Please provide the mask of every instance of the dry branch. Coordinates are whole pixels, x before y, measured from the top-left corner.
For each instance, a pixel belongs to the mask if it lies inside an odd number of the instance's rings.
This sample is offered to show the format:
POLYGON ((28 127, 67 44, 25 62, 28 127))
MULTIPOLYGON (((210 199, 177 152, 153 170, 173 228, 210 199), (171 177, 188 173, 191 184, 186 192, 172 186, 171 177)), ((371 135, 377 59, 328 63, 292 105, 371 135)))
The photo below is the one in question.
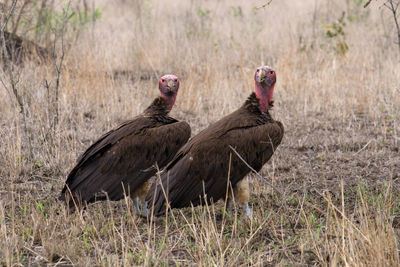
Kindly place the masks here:
MULTIPOLYGON (((22 116, 23 120, 23 126, 25 135, 29 145, 29 154, 32 159, 33 157, 32 143, 28 133, 26 115, 24 102, 22 97, 17 87, 19 80, 19 74, 15 75, 15 67, 12 61, 12 56, 14 53, 15 47, 11 46, 12 47, 7 48, 7 44, 5 30, 10 19, 13 15, 16 7, 17 0, 13 0, 12 4, 7 16, 4 21, 0 29, 0 33, 2 40, 2 50, 4 64, 4 68, 8 76, 9 83, 11 87, 11 90, 14 95, 19 107, 19 111, 22 116)), ((0 78, 1 82, 6 90, 9 92, 9 90, 5 80, 2 78, 0 78)))

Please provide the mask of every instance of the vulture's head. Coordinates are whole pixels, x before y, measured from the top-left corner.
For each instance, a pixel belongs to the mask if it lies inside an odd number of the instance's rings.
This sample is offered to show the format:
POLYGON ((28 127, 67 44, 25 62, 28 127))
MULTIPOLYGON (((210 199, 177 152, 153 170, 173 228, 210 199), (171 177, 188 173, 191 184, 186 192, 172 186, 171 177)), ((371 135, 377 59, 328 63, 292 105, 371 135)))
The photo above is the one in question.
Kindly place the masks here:
POLYGON ((257 68, 257 69, 254 76, 255 82, 255 91, 256 95, 259 100, 260 104, 260 109, 265 112, 268 108, 270 104, 272 105, 273 92, 276 81, 276 74, 274 70, 270 67, 268 66, 261 66, 257 68))
POLYGON ((165 99, 169 104, 171 109, 174 104, 179 87, 180 83, 180 82, 177 76, 171 74, 167 74, 167 75, 162 76, 159 81, 159 89, 161 93, 161 97, 165 99))

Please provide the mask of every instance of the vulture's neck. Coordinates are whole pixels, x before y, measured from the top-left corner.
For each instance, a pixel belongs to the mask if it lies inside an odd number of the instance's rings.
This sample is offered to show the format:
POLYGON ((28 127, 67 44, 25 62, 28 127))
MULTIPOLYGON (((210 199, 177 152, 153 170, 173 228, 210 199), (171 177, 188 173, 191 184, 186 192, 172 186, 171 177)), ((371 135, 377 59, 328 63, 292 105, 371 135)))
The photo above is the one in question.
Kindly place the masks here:
POLYGON ((273 101, 271 101, 268 103, 268 107, 265 112, 260 109, 260 101, 257 97, 255 92, 253 92, 248 98, 245 103, 244 106, 248 111, 257 115, 262 115, 271 118, 271 117, 268 110, 273 107, 273 101))
POLYGON ((271 86, 267 86, 267 85, 263 83, 258 83, 256 80, 255 83, 255 94, 256 96, 259 100, 259 104, 260 110, 266 112, 268 109, 272 100, 274 88, 274 84, 271 86))
POLYGON ((154 99, 152 103, 144 112, 146 115, 153 116, 167 116, 171 109, 170 104, 167 100, 161 97, 158 97, 154 99))

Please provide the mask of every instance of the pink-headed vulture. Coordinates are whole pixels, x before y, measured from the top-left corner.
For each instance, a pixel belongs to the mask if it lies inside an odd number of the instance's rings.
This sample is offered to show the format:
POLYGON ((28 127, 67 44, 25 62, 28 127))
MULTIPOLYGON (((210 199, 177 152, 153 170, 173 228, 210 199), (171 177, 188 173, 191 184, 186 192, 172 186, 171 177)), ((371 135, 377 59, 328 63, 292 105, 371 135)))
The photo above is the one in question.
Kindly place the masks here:
MULTIPOLYGON (((154 176, 157 170, 156 166, 162 168, 173 158, 176 153, 188 140, 191 133, 190 126, 186 122, 176 120, 168 115, 175 102, 180 83, 176 75, 165 75, 159 79, 159 88, 161 96, 156 98, 144 112, 136 117, 123 123, 114 129, 106 133, 91 145, 78 159, 76 165, 69 174, 61 193, 60 199, 66 201, 71 208, 75 206, 81 207, 86 204, 100 200, 120 200, 126 195, 132 197, 137 211, 140 212, 138 200, 144 200, 150 185, 149 179, 154 176)), ((143 212, 147 212, 146 205, 143 212)))
POLYGON ((276 72, 268 66, 257 67, 254 77, 255 81, 255 90, 240 108, 227 116, 212 124, 188 141, 178 152, 162 173, 158 182, 154 183, 150 189, 146 198, 148 206, 152 208, 155 216, 164 215, 169 205, 170 209, 201 205, 217 201, 227 196, 228 178, 233 188, 251 171, 244 161, 257 171, 269 160, 280 143, 284 134, 284 128, 281 122, 274 120, 269 113, 273 103, 272 99, 276 80, 276 72), (233 153, 233 149, 241 156, 243 160, 233 153))

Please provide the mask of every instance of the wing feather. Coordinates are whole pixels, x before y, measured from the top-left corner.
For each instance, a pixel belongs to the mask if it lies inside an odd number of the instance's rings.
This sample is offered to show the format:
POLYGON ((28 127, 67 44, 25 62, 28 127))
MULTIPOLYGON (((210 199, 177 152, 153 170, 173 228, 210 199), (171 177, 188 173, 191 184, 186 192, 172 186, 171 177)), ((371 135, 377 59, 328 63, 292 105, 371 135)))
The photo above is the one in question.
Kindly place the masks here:
POLYGON ((67 191, 67 185, 75 197, 79 196, 82 201, 90 202, 96 200, 96 195, 105 191, 111 200, 116 200, 120 199, 124 196, 124 192, 128 193, 142 184, 155 174, 156 169, 151 167, 157 163, 160 168, 166 165, 172 158, 181 146, 185 144, 190 136, 190 126, 185 122, 173 122, 168 124, 156 123, 145 117, 140 117, 135 120, 130 121, 109 132, 104 135, 86 150, 79 159, 77 164, 68 177, 66 184, 62 192, 61 198, 64 198, 67 191))
POLYGON ((150 191, 147 199, 151 205, 154 200, 154 214, 159 215, 164 214, 167 201, 160 187, 168 188, 168 200, 172 208, 179 208, 201 204, 203 195, 203 182, 205 189, 207 201, 216 201, 225 196, 229 169, 231 170, 229 178, 233 186, 251 171, 237 156, 232 154, 230 146, 234 147, 241 156, 253 167, 258 171, 270 158, 282 140, 283 134, 283 125, 279 122, 273 121, 265 123, 249 119, 241 120, 241 124, 237 125, 232 121, 238 114, 233 113, 208 128, 193 138, 180 150, 161 176, 161 184, 155 184, 150 191), (231 158, 231 168, 229 168, 230 156, 231 158))

